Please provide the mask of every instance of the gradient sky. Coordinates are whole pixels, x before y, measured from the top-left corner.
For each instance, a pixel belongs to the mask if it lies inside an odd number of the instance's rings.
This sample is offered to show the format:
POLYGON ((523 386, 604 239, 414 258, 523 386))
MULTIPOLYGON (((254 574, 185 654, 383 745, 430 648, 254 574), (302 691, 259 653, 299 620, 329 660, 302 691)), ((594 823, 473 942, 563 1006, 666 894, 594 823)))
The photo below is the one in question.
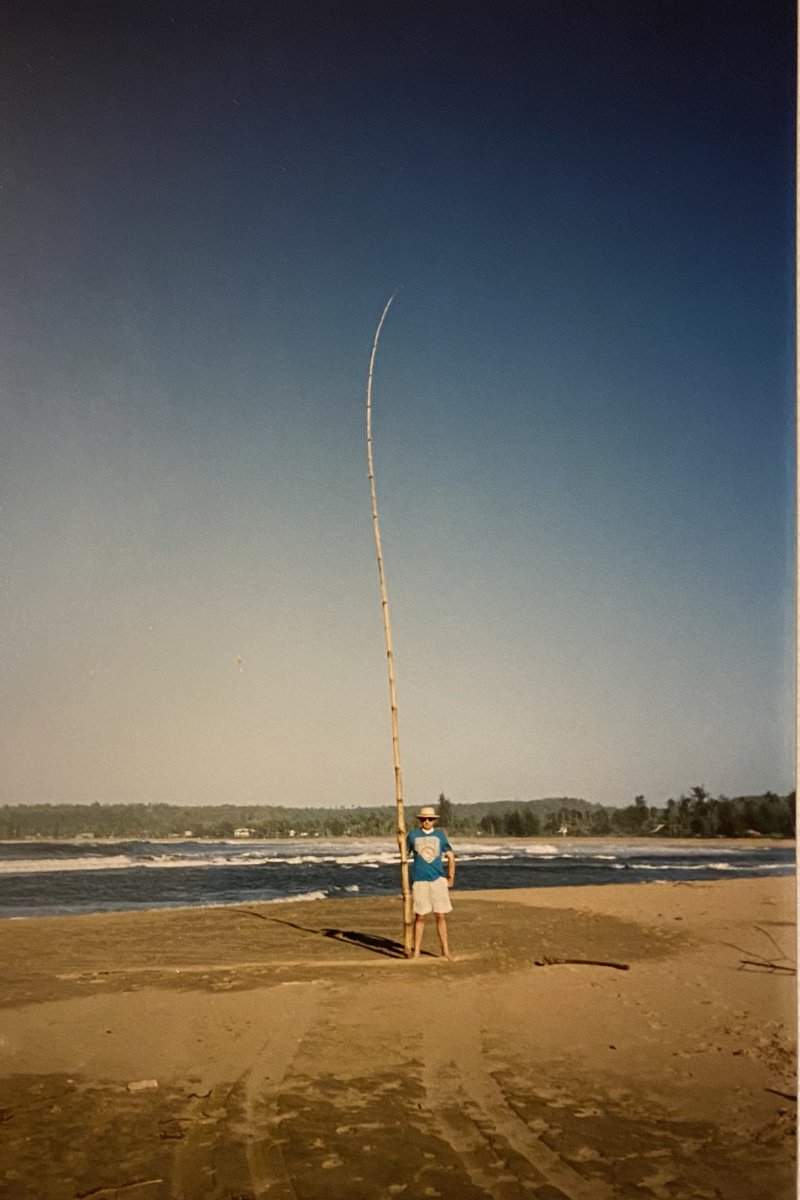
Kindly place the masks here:
POLYGON ((662 803, 697 783, 729 795, 793 787, 794 373, 793 218, 794 11, 788 0, 493 0, 367 0, 41 4, 17 0, 0 15, 2 270, 2 581, 0 691, 3 802, 386 804, 394 802, 387 681, 364 447, 364 399, 370 344, 383 304, 399 288, 379 345, 374 397, 375 468, 396 658, 402 763, 408 803, 430 803, 443 789, 455 803, 566 794, 609 804, 662 803))

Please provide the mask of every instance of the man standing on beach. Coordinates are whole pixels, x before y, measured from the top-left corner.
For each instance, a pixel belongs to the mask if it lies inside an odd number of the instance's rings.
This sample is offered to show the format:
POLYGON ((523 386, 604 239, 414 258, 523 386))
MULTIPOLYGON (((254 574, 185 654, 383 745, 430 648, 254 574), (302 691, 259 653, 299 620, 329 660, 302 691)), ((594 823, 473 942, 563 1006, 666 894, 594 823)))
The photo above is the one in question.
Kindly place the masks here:
POLYGON ((415 916, 414 929, 413 958, 419 959, 427 913, 434 912, 442 955, 450 962, 454 961, 449 949, 446 920, 446 914, 452 910, 449 891, 453 886, 455 874, 455 856, 444 831, 433 827, 439 816, 433 807, 427 806, 421 808, 417 815, 419 826, 407 834, 407 848, 412 857, 411 871, 413 902, 415 916), (445 861, 448 865, 445 875, 445 861))

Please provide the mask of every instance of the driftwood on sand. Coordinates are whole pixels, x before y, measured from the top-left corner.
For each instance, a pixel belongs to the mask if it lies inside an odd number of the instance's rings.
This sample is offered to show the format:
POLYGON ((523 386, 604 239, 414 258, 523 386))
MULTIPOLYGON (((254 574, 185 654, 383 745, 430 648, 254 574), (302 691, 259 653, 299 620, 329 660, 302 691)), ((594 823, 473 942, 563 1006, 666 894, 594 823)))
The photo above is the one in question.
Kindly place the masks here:
POLYGON ((756 925, 755 929, 766 937, 772 944, 777 952, 777 956, 763 955, 751 950, 746 950, 731 943, 723 943, 747 956, 740 959, 740 969, 759 969, 769 973, 796 974, 797 969, 796 964, 784 952, 771 933, 760 925, 756 925))
POLYGON ((533 962, 537 966, 562 965, 585 965, 607 967, 620 970, 630 970, 629 964, 614 961, 598 960, 591 960, 583 958, 562 958, 546 956, 533 962))

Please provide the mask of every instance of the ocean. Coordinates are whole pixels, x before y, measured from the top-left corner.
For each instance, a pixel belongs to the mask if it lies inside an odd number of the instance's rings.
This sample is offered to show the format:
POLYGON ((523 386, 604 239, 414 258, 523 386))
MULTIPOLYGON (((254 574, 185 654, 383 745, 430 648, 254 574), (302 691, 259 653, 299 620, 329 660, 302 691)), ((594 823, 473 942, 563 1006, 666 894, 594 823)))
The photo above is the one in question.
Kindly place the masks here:
MULTIPOLYGON (((285 841, 45 841, 0 843, 0 919, 259 902, 280 902, 385 895, 399 892, 399 852, 390 839, 346 839, 298 838, 285 841)), ((795 843, 657 841, 494 839, 453 840, 457 858, 456 890, 599 885, 653 881, 669 882, 769 875, 793 875, 795 868, 795 843)))

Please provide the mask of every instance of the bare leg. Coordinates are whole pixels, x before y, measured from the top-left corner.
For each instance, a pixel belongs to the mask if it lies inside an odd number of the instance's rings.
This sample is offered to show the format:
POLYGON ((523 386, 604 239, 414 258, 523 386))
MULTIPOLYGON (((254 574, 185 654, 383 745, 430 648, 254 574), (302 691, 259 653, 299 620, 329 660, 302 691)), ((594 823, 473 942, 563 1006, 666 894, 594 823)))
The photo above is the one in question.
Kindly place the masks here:
POLYGON ((449 949, 446 919, 445 913, 435 913, 436 922, 438 935, 443 957, 444 957, 450 962, 454 961, 449 949))
POLYGON ((425 915, 415 915, 413 942, 413 957, 416 959, 420 957, 421 947, 425 923, 425 915))

